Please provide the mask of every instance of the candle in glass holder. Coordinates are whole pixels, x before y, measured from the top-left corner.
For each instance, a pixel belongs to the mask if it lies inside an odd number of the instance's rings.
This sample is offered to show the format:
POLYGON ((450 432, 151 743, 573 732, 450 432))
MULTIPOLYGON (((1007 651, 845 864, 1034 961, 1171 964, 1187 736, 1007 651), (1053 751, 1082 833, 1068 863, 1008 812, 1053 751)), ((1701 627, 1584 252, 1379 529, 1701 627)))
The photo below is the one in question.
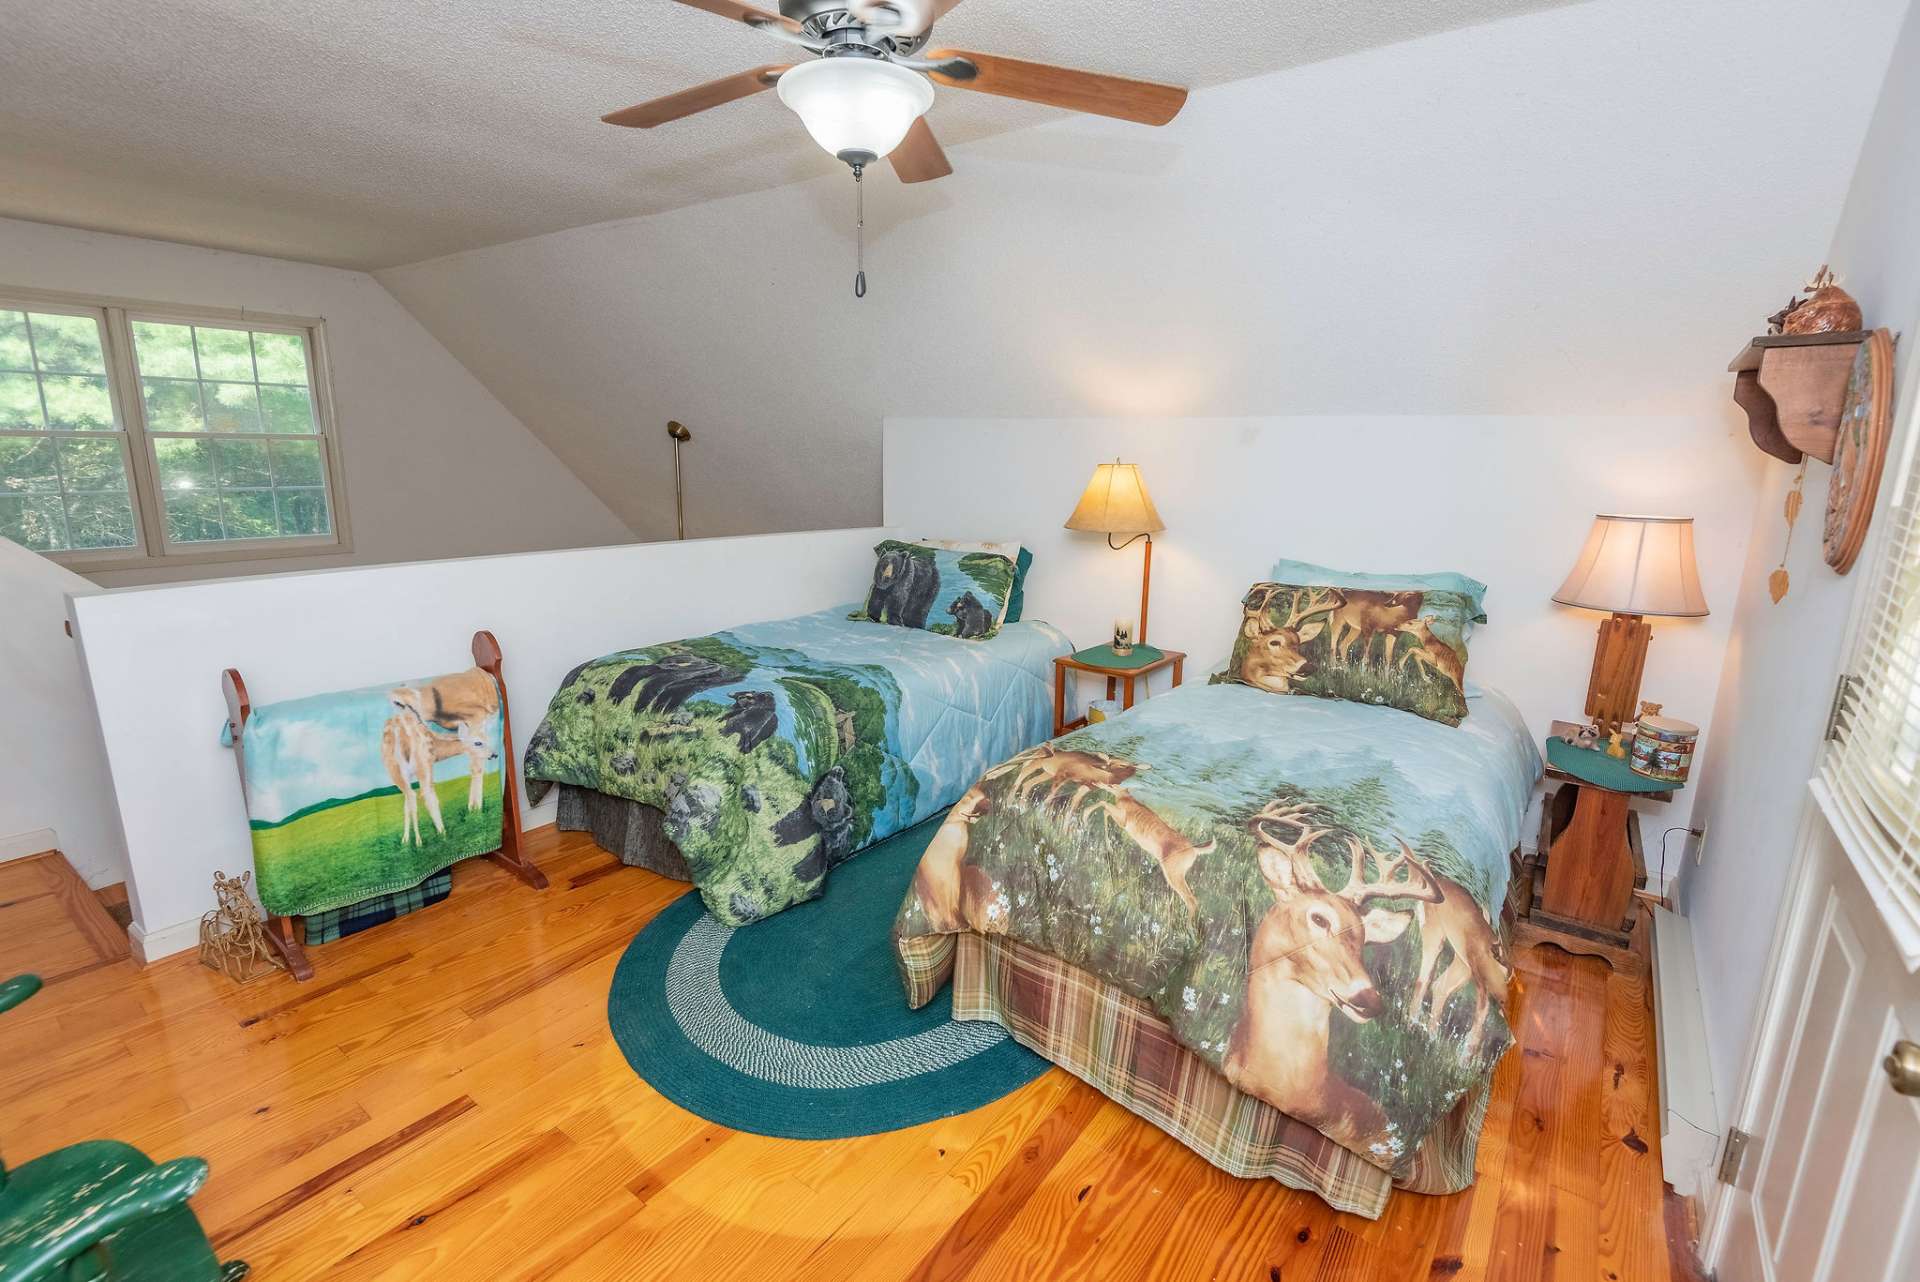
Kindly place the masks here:
POLYGON ((1132 638, 1132 623, 1125 619, 1115 619, 1112 648, 1115 654, 1123 656, 1131 654, 1133 649, 1132 638))

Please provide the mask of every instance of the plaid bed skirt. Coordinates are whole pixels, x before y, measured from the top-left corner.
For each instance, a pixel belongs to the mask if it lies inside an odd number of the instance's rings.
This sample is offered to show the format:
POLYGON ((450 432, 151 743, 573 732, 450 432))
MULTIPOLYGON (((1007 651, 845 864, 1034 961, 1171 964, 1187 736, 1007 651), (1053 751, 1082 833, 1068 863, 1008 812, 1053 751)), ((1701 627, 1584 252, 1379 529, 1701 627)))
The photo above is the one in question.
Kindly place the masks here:
POLYGON ((920 1005, 952 974, 953 1018, 998 1022, 1020 1042, 1165 1131, 1215 1165, 1239 1177, 1267 1178, 1319 1196, 1336 1209, 1378 1219, 1394 1187, 1425 1193, 1452 1193, 1472 1184, 1479 1134, 1490 1096, 1491 1081, 1463 1099, 1394 1176, 1337 1144, 1306 1124, 1237 1089, 1200 1056, 1177 1041, 1170 1026, 1145 1003, 1065 962, 1006 938, 966 933, 904 940, 902 967, 911 992, 924 992, 920 1005))
POLYGON ((450 869, 442 869, 412 887, 371 897, 349 905, 304 916, 305 944, 310 945, 326 944, 442 901, 449 896, 451 887, 450 869))

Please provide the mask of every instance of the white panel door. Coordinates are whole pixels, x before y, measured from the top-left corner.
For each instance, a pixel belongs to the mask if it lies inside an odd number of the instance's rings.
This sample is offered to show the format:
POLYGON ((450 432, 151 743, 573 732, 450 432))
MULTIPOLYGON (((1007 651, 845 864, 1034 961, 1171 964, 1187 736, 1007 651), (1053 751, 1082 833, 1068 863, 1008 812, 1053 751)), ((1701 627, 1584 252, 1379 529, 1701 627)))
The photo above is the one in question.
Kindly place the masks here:
POLYGON ((1716 1271, 1722 1282, 1911 1282, 1920 1279, 1920 1098, 1896 1094, 1882 1062, 1897 1040, 1920 1041, 1920 982, 1903 966, 1863 885, 1825 821, 1815 816, 1793 930, 1798 937, 1780 955, 1789 975, 1777 990, 1777 1024, 1764 1055, 1774 1063, 1748 1112, 1753 1137, 1740 1187, 1729 1191, 1729 1233, 1716 1271))

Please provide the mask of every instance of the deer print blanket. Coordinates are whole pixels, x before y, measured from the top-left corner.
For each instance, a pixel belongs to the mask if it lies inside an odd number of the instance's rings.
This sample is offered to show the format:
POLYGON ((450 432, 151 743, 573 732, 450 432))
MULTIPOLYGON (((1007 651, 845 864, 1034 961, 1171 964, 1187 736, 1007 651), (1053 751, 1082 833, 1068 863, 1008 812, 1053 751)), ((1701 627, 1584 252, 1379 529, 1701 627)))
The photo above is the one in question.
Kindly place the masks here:
POLYGON ((1405 1167, 1430 1129, 1487 1076, 1512 1041, 1503 1013, 1509 969, 1497 922, 1524 813, 1541 769, 1537 750, 1514 706, 1494 691, 1472 692, 1463 722, 1452 728, 1394 709, 1269 694, 1240 685, 1187 686, 996 766, 957 802, 930 844, 898 916, 894 934, 912 1004, 924 1004, 944 982, 940 936, 959 931, 1001 934, 1050 953, 1151 1004, 1183 1041, 1241 1089, 1308 1123, 1385 1170, 1405 1167))
POLYGON ((952 802, 987 766, 1042 740, 1051 724, 1051 659, 1072 649, 1061 632, 1042 622, 1006 624, 992 640, 960 640, 926 631, 849 618, 841 608, 613 654, 581 664, 567 675, 526 748, 528 795, 536 803, 554 782, 573 784, 657 807, 711 913, 729 925, 745 925, 820 894, 832 868, 865 846, 921 821, 952 802))
POLYGON ((492 676, 475 667, 467 671, 270 704, 253 709, 241 736, 241 761, 260 897, 270 912, 285 915, 311 915, 410 887, 458 860, 499 849, 502 830, 501 702, 492 676))

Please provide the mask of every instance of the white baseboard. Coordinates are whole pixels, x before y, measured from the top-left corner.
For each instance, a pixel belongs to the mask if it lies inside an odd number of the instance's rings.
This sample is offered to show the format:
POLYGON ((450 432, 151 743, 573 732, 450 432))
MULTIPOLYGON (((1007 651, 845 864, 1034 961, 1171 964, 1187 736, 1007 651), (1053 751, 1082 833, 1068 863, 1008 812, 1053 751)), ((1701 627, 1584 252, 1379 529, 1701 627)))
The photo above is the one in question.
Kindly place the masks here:
POLYGON ((0 863, 59 849, 57 833, 49 827, 9 836, 0 836, 0 863))
POLYGON ((199 942, 199 918, 150 930, 136 922, 127 929, 134 959, 142 965, 148 965, 168 956, 196 948, 199 942))
POLYGON ((1708 1058, 1705 1022, 1689 921, 1663 908, 1650 905, 1653 921, 1654 994, 1664 1177, 1680 1195, 1697 1197, 1712 1185, 1722 1132, 1708 1058))

